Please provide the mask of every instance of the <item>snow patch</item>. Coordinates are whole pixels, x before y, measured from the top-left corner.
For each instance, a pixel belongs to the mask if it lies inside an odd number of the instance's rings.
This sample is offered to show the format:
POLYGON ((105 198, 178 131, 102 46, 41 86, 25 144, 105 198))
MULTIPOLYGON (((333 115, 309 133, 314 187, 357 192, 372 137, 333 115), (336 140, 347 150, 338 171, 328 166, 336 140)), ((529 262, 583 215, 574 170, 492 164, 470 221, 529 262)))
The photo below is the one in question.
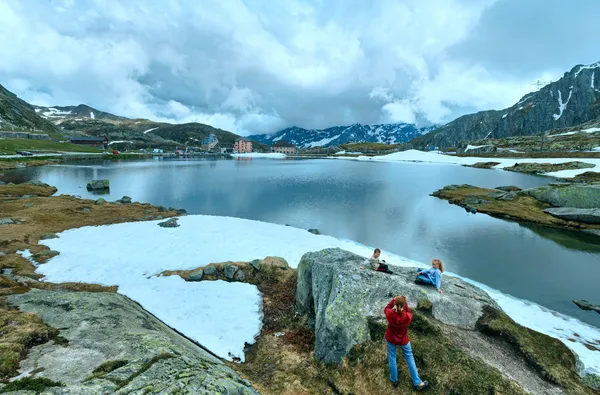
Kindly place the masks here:
POLYGON ((143 134, 146 134, 157 129, 158 129, 158 127, 154 127, 156 128, 153 128, 143 131, 143 134))
POLYGON ((586 129, 577 131, 566 132, 557 134, 550 135, 550 137, 562 136, 566 136, 573 135, 579 133, 586 133, 590 134, 593 133, 600 132, 600 128, 598 127, 594 127, 586 129))
POLYGON ((281 134, 283 135, 277 137, 272 140, 272 142, 276 142, 280 140, 285 137, 286 133, 281 134))
MULTIPOLYGON (((236 218, 199 215, 179 217, 180 227, 168 229, 157 227, 157 221, 137 222, 73 229, 61 233, 59 238, 39 242, 61 253, 36 269, 48 282, 84 282, 118 286, 118 292, 131 298, 167 324, 198 342, 219 356, 230 360, 234 357, 244 358, 243 350, 245 342, 252 344, 261 327, 260 296, 255 286, 241 283, 229 283, 221 281, 186 282, 177 276, 155 277, 164 270, 191 269, 211 263, 231 261, 247 261, 268 256, 281 256, 293 267, 297 267, 301 257, 306 252, 338 247, 365 257, 372 255, 372 248, 361 244, 324 235, 314 235, 303 229, 236 218), (81 248, 87 245, 95 245, 94 249, 81 248), (98 249, 105 253, 97 254, 98 249)), ((530 302, 507 295, 471 280, 465 279, 485 291, 516 321, 520 324, 559 339, 579 356, 586 372, 600 374, 600 361, 595 352, 587 349, 581 342, 592 342, 600 337, 599 329, 530 302), (568 338, 576 338, 578 342, 572 343, 568 338)), ((388 264, 403 266, 423 266, 419 263, 383 251, 388 264)), ((409 156, 423 158, 425 153, 408 152, 409 156)), ((429 154, 430 158, 443 155, 429 154)))
POLYGON ((465 152, 472 150, 473 150, 486 147, 493 146, 491 145, 483 145, 477 146, 471 145, 467 145, 465 152))
POLYGON ((584 66, 580 66, 580 67, 577 71, 574 76, 574 78, 577 78, 581 71, 585 69, 594 69, 600 67, 600 62, 597 62, 590 65, 584 66))
POLYGON ((569 102, 572 95, 572 88, 571 86, 567 100, 564 104, 562 101, 562 94, 560 90, 558 90, 558 94, 559 112, 558 114, 553 114, 554 119, 555 121, 561 118, 562 115, 567 106, 568 102, 569 102))
POLYGON ((324 146, 328 144, 332 141, 340 137, 340 135, 336 135, 336 136, 329 138, 325 138, 321 140, 312 142, 307 144, 306 143, 306 148, 311 148, 324 146))
POLYGON ((593 88, 594 88, 595 71, 593 72, 592 73, 591 79, 591 83, 590 87, 593 88))
MULTIPOLYGON (((470 165, 484 161, 489 161, 489 158, 481 158, 476 156, 468 157, 458 157, 438 153, 415 150, 407 150, 386 155, 369 157, 367 156, 359 156, 355 158, 340 156, 334 156, 330 157, 346 160, 373 161, 378 162, 421 162, 455 165, 470 165)), ((501 169, 515 165, 517 163, 564 163, 572 161, 572 158, 499 158, 495 157, 493 161, 501 163, 493 168, 497 169, 501 169)), ((570 178, 587 171, 594 171, 590 169, 579 169, 577 170, 569 170, 559 171, 548 175, 563 178, 570 178), (568 173, 573 171, 573 174, 568 173)), ((587 163, 593 164, 596 168, 600 168, 600 159, 594 158, 586 158, 582 159, 587 163)))
POLYGON ((505 113, 502 117, 503 119, 507 117, 508 113, 505 113))
POLYGON ((49 118, 61 118, 72 113, 71 111, 64 111, 56 109, 51 107, 52 108, 47 108, 46 111, 42 112, 42 116, 49 118))
POLYGON ((133 143, 133 141, 117 140, 113 141, 111 141, 107 144, 109 145, 123 143, 133 143))
POLYGON ((92 112, 90 112, 90 117, 91 119, 95 119, 95 114, 92 112))

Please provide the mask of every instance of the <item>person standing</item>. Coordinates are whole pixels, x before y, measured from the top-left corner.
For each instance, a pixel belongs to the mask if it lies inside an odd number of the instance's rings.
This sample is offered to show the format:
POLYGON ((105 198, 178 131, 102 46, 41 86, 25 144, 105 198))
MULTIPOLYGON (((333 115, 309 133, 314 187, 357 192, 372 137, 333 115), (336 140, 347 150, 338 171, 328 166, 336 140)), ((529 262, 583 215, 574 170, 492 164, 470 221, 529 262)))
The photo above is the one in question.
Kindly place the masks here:
POLYGON ((388 364, 390 372, 390 380, 395 388, 399 386, 398 379, 398 374, 396 356, 396 352, 397 346, 401 348, 409 370, 413 386, 418 392, 430 386, 428 381, 421 380, 414 359, 408 333, 408 328, 412 320, 412 313, 405 296, 395 296, 384 309, 384 311, 388 324, 385 334, 385 341, 387 346, 388 360, 388 364))

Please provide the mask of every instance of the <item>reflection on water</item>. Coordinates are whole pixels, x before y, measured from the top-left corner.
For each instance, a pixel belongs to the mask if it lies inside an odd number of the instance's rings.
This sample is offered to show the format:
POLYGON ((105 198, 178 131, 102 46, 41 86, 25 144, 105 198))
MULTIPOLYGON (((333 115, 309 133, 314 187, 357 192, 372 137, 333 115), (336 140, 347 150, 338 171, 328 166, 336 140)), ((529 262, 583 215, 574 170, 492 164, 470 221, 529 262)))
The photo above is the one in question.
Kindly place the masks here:
POLYGON ((586 299, 600 303, 597 281, 600 276, 600 254, 598 240, 584 234, 540 227, 526 226, 480 214, 468 214, 461 208, 428 195, 445 185, 466 183, 491 188, 502 185, 515 185, 525 188, 546 184, 550 179, 511 172, 432 164, 414 164, 370 163, 336 160, 213 160, 181 159, 167 160, 157 159, 142 161, 103 161, 23 169, 12 172, 10 177, 36 178, 58 187, 59 193, 96 197, 84 188, 89 180, 106 178, 110 180, 111 189, 106 199, 115 200, 127 194, 137 201, 187 209, 189 213, 239 217, 305 228, 317 228, 323 233, 377 247, 422 262, 428 262, 435 257, 445 260, 448 270, 518 297, 530 300, 600 327, 600 315, 579 310, 570 300, 586 299))
MULTIPOLYGON (((542 226, 534 224, 520 224, 540 236, 553 241, 568 249, 575 251, 583 251, 593 253, 600 253, 600 235, 586 232, 560 229, 542 226)), ((598 263, 600 266, 600 259, 598 263)))

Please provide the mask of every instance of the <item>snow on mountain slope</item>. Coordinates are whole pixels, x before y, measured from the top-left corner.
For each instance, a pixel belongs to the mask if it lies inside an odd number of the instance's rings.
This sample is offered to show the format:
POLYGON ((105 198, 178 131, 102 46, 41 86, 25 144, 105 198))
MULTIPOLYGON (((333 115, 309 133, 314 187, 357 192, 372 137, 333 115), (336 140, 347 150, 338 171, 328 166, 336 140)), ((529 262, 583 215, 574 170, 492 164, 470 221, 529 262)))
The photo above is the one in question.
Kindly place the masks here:
POLYGON ((272 134, 247 136, 248 138, 266 144, 272 144, 283 139, 301 148, 330 147, 352 142, 374 142, 395 144, 396 143, 404 143, 414 138, 422 135, 436 128, 437 126, 418 128, 415 125, 402 123, 398 124, 363 125, 358 123, 348 126, 338 126, 325 129, 306 129, 298 127, 291 127, 272 134))

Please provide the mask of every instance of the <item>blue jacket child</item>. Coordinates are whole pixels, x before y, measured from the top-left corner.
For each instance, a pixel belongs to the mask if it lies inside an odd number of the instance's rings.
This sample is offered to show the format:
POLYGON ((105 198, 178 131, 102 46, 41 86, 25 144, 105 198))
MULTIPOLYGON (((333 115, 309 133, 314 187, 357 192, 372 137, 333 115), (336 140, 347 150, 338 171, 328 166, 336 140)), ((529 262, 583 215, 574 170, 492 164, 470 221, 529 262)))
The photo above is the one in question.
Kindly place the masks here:
POLYGON ((444 271, 444 267, 442 261, 438 259, 432 259, 432 267, 429 269, 418 269, 417 276, 415 283, 423 285, 430 285, 435 286, 438 292, 442 295, 441 284, 442 274, 444 271))

